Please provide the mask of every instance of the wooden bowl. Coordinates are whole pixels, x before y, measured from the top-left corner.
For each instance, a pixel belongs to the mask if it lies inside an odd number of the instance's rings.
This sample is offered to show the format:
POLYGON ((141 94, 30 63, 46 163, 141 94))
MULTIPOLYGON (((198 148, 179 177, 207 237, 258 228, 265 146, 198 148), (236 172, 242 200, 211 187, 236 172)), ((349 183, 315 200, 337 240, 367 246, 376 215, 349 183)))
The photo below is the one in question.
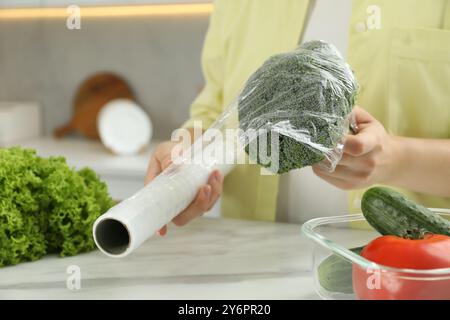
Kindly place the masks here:
POLYGON ((58 128, 54 132, 54 136, 60 138, 74 132, 77 132, 86 138, 98 140, 99 136, 97 125, 97 117, 102 107, 112 100, 117 99, 124 99, 135 100, 133 93, 129 85, 120 76, 107 72, 93 75, 84 81, 78 89, 74 98, 73 105, 73 112, 72 119, 66 124, 58 128))

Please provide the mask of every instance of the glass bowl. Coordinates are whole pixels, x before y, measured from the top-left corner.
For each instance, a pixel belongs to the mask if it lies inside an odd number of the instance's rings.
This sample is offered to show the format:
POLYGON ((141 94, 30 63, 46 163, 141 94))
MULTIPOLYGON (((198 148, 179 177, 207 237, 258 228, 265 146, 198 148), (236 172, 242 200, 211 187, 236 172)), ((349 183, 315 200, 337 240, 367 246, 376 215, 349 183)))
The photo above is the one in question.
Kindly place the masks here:
MULTIPOLYGON (((313 219, 305 223, 302 227, 302 231, 305 236, 312 240, 312 259, 315 287, 318 294, 324 299, 346 300, 351 299, 429 299, 450 300, 450 268, 421 270, 417 269, 401 269, 388 267, 369 261, 350 249, 364 246, 372 240, 380 236, 367 222, 362 214, 353 214, 340 216, 313 219), (360 272, 364 273, 362 278, 360 272)), ((445 218, 450 220, 450 209, 430 209, 445 218)))

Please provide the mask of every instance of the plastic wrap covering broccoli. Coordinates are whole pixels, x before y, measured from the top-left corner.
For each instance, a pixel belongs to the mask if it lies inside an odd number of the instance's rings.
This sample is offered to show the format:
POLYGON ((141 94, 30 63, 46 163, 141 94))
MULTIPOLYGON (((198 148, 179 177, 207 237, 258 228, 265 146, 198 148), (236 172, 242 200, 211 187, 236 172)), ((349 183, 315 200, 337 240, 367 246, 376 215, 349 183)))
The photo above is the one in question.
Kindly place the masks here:
POLYGON ((44 158, 38 157, 33 150, 14 147, 0 149, 0 266, 13 265, 21 262, 37 260, 47 253, 58 253, 62 256, 68 256, 94 249, 95 245, 92 236, 92 227, 94 220, 112 206, 113 202, 108 194, 106 186, 91 169, 84 169, 78 172, 67 165, 64 159, 60 157, 44 158))
MULTIPOLYGON (((239 125, 242 130, 255 129, 268 130, 268 138, 264 140, 258 139, 256 143, 267 143, 267 154, 272 154, 270 132, 277 132, 279 141, 279 164, 277 173, 283 173, 295 169, 315 164, 327 158, 330 162, 335 164, 340 158, 339 150, 336 151, 336 147, 348 128, 348 116, 352 109, 358 89, 358 85, 352 71, 334 46, 322 41, 311 41, 303 44, 294 51, 276 55, 267 60, 251 77, 247 82, 238 100, 239 125)), ((270 163, 264 163, 258 153, 255 159, 250 153, 252 160, 268 168, 270 163)), ((248 154, 248 144, 246 150, 248 154)))

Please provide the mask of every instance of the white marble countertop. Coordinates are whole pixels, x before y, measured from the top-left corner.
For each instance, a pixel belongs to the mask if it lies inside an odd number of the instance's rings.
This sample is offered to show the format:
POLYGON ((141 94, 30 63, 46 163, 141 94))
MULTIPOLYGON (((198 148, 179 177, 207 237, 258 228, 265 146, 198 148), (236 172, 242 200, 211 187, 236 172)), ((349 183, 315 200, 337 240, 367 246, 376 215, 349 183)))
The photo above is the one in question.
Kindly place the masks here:
POLYGON ((314 289, 311 268, 311 258, 310 245, 307 239, 300 234, 300 225, 223 219, 201 218, 182 228, 171 226, 166 237, 154 236, 135 252, 126 258, 116 259, 106 257, 97 250, 92 252, 73 257, 63 258, 48 256, 36 262, 25 263, 0 269, 0 299, 317 299, 314 289), (74 280, 73 275, 66 272, 70 266, 78 266, 80 273, 80 289, 70 290, 67 285, 68 279, 74 280))

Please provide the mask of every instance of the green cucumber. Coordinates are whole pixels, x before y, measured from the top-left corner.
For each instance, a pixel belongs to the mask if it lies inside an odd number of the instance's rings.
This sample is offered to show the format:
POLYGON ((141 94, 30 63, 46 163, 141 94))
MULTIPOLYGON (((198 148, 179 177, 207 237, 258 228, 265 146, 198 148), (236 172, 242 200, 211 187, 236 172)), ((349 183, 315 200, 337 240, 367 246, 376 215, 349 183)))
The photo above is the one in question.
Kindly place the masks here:
POLYGON ((427 208, 408 199, 400 193, 388 188, 382 187, 373 187, 365 192, 362 198, 361 207, 364 216, 370 225, 382 235, 395 235, 400 237, 416 239, 420 238, 426 233, 440 234, 450 236, 450 222, 427 208))
MULTIPOLYGON (((321 262, 317 269, 318 276, 318 280, 322 288, 330 292, 349 294, 353 293, 352 278, 352 263, 340 256, 333 253, 321 262)), ((362 251, 363 247, 349 249, 358 255, 362 251)))

